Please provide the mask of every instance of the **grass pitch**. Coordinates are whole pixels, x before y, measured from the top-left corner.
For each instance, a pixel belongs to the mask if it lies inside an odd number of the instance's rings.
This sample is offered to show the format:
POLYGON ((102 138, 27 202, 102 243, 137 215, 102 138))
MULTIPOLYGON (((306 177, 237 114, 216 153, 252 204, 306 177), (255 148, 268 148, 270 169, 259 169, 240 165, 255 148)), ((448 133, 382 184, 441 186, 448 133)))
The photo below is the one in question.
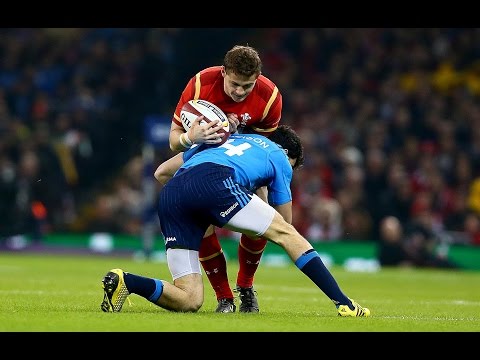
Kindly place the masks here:
MULTIPOLYGON (((385 269, 372 273, 349 272, 340 267, 334 267, 330 269, 343 291, 364 306, 369 307, 372 315, 368 318, 339 318, 335 308, 328 298, 301 272, 292 264, 286 267, 260 265, 255 282, 260 308, 259 314, 215 314, 216 299, 205 276, 205 303, 198 313, 172 313, 153 305, 146 300, 134 294, 130 295, 132 306, 126 302, 120 313, 103 313, 100 308, 103 295, 100 281, 109 269, 118 267, 130 272, 156 278, 170 280, 170 275, 165 262, 139 262, 130 258, 93 255, 53 255, 22 253, 0 253, 0 332, 476 332, 480 331, 480 271, 427 270, 413 269, 385 269)), ((229 276, 233 287, 236 276, 238 262, 232 259, 229 263, 229 276)))

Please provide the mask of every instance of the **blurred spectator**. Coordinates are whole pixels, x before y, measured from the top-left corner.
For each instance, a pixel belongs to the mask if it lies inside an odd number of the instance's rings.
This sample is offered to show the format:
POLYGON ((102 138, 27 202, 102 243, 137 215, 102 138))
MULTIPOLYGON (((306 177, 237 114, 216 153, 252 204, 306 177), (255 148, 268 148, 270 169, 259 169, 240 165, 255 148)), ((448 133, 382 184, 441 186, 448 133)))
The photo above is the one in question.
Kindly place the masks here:
POLYGON ((404 267, 414 266, 414 262, 412 258, 410 258, 409 254, 405 249, 403 228, 399 220, 393 216, 384 217, 380 222, 380 239, 378 243, 377 254, 378 259, 382 267, 389 266, 406 266, 404 267))
POLYGON ((405 229, 401 223, 396 217, 389 216, 382 219, 380 223, 380 239, 377 250, 377 256, 381 266, 431 267, 457 269, 458 265, 448 259, 448 255, 437 251, 439 243, 433 232, 422 221, 414 222, 405 229))
POLYGON ((20 156, 18 167, 16 169, 4 156, 0 161, 0 169, 1 173, 0 184, 0 194, 2 199, 0 209, 2 220, 0 230, 0 235, 7 238, 13 236, 18 235, 22 236, 26 235, 31 237, 34 242, 40 242, 48 229, 47 216, 47 210, 44 204, 47 203, 45 196, 45 189, 49 185, 42 182, 40 175, 40 161, 38 156, 32 151, 26 150, 20 156))
POLYGON ((435 218, 429 204, 423 203, 414 207, 411 220, 405 226, 405 249, 415 266, 422 267, 457 268, 459 266, 448 258, 448 246, 446 237, 447 235, 443 230, 435 218))
POLYGON ((98 233, 120 234, 122 229, 119 221, 115 216, 115 206, 116 208, 115 200, 112 196, 108 195, 101 195, 96 198, 95 203, 91 210, 90 215, 90 219, 88 219, 88 223, 87 227, 89 232, 98 233))
POLYGON ((480 246, 480 218, 477 214, 473 213, 468 213, 465 217, 462 232, 466 235, 467 239, 467 244, 471 244, 476 246, 480 246))
POLYGON ((342 216, 340 205, 335 199, 322 198, 316 201, 310 209, 309 214, 308 212, 310 226, 305 230, 305 235, 309 241, 313 243, 322 242, 330 242, 339 240, 343 237, 342 216))
POLYGON ((471 183, 471 184, 469 191, 468 200, 468 205, 471 210, 480 215, 480 177, 476 177, 471 183))

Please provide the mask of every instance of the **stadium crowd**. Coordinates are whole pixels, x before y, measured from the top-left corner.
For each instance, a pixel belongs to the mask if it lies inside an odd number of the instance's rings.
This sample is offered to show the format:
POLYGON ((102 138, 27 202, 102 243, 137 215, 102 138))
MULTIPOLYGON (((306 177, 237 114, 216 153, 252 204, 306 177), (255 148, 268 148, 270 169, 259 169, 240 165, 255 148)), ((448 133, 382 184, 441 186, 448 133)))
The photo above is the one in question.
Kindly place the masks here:
MULTIPOLYGON (((39 239, 47 232, 83 232, 106 231, 114 233, 140 234, 144 209, 143 189, 144 171, 142 157, 144 117, 150 114, 172 115, 181 87, 191 76, 204 67, 221 63, 224 52, 235 43, 251 45, 258 49, 263 61, 263 71, 283 91, 283 123, 292 126, 300 135, 305 146, 306 164, 295 173, 293 183, 294 224, 310 242, 353 240, 382 242, 381 223, 387 217, 397 218, 410 242, 418 241, 419 230, 428 241, 453 242, 480 245, 480 29, 439 28, 335 29, 298 28, 254 29, 107 28, 37 29, 0 29, 0 238, 29 232, 39 239), (202 46, 207 43, 216 45, 207 55, 202 46)), ((156 164, 172 155, 167 145, 156 152, 156 164)))

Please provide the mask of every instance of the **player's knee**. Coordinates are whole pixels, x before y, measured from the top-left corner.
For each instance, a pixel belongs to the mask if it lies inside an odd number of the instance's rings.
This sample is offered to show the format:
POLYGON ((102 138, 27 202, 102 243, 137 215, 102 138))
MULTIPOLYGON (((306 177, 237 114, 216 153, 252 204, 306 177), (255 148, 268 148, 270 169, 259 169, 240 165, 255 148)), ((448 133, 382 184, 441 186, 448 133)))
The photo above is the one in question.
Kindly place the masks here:
POLYGON ((273 242, 282 246, 288 241, 292 241, 296 238, 300 236, 298 232, 294 227, 294 226, 288 223, 282 219, 281 221, 274 221, 267 230, 264 235, 265 237, 269 239, 273 242))
POLYGON ((201 303, 193 303, 192 305, 187 308, 186 312, 198 312, 202 305, 201 303))
POLYGON ((199 310, 202 306, 204 301, 203 296, 198 296, 192 295, 188 297, 188 301, 184 304, 182 311, 185 312, 198 312, 199 310))

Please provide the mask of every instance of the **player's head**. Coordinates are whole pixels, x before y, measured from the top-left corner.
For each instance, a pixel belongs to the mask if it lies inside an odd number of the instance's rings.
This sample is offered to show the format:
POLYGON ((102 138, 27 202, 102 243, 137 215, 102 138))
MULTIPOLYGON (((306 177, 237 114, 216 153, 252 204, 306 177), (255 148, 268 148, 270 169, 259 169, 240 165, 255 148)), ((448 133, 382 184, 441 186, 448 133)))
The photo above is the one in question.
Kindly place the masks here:
POLYGON ((223 64, 222 75, 224 78, 224 92, 236 102, 241 102, 250 94, 254 87, 257 79, 261 73, 262 63, 258 53, 254 48, 247 46, 236 45, 226 53, 223 64))
POLYGON ((285 151, 287 155, 291 160, 292 166, 294 170, 302 166, 304 162, 304 150, 301 141, 299 137, 296 133, 290 126, 286 125, 280 125, 277 129, 272 132, 268 138, 282 147, 285 151))

